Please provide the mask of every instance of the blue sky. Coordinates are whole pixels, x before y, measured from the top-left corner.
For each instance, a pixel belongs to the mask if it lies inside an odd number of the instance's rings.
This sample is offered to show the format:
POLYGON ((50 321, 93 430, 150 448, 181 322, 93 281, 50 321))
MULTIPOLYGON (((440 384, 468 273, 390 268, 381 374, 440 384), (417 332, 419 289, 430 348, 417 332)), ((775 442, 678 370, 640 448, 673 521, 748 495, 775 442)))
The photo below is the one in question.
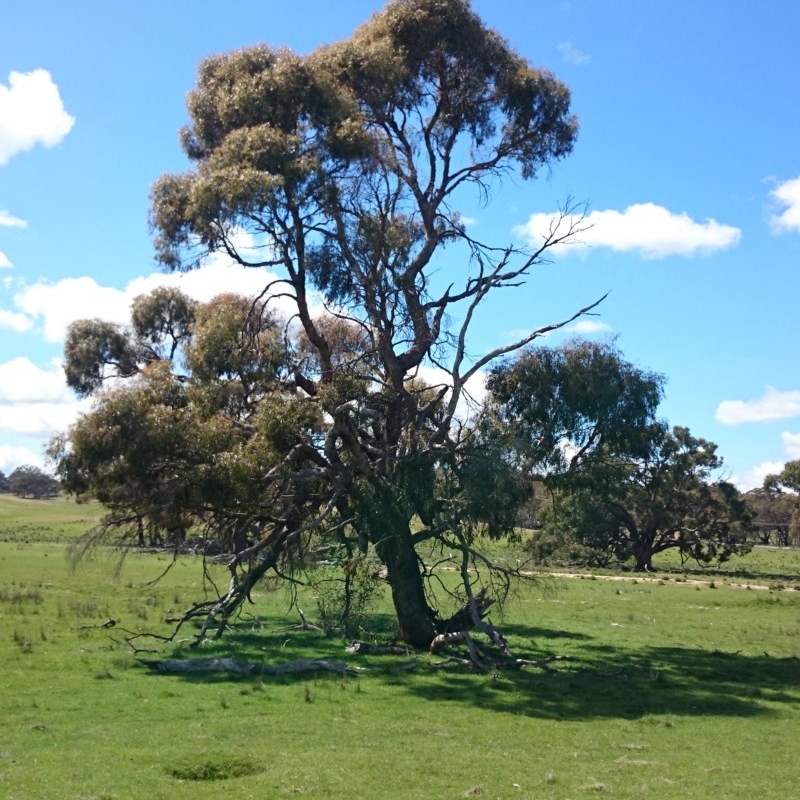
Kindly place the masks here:
MULTIPOLYGON (((474 353, 511 341, 515 334, 563 318, 610 290, 588 335, 615 336, 629 360, 667 376, 663 417, 719 444, 728 477, 747 489, 800 453, 800 363, 796 334, 800 293, 800 57, 800 4, 781 0, 580 0, 545 2, 473 0, 475 10, 536 66, 549 68, 571 88, 581 130, 574 153, 534 182, 511 181, 495 190, 490 206, 463 208, 481 238, 504 244, 532 235, 568 197, 588 202, 593 227, 573 246, 536 269, 527 287, 498 295, 487 304, 474 332, 474 353)), ((290 4, 276 0, 121 0, 111 3, 83 0, 5 0, 0 23, 0 469, 7 473, 22 463, 43 464, 44 443, 85 407, 65 387, 60 365, 65 327, 74 319, 97 316, 124 321, 131 297, 164 282, 178 282, 200 300, 238 286, 242 292, 259 291, 266 277, 215 263, 198 273, 167 277, 155 266, 147 222, 149 186, 161 173, 186 169, 177 138, 198 62, 206 55, 261 42, 307 52, 320 44, 342 38, 384 4, 378 0, 295 0, 290 4)))

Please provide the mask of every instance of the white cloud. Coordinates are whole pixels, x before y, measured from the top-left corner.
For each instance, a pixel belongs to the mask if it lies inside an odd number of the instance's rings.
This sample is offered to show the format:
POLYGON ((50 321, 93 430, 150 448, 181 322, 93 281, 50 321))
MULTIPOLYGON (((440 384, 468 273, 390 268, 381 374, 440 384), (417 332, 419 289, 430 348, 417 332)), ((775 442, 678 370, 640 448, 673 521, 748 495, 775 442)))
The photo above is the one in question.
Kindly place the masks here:
MULTIPOLYGON (((138 295, 148 293, 159 286, 175 286, 197 301, 206 302, 221 293, 235 292, 250 296, 259 294, 275 276, 260 269, 227 265, 217 259, 194 271, 174 274, 155 273, 132 280, 124 289, 102 286, 91 277, 69 278, 53 283, 41 282, 21 288, 13 297, 17 313, 0 310, 0 324, 9 327, 26 325, 25 320, 42 323, 44 336, 47 341, 57 343, 63 341, 68 325, 76 320, 98 318, 123 324, 129 321, 129 311, 132 300, 138 295)), ((287 300, 280 300, 279 305, 290 313, 287 300)))
POLYGON ((100 286, 93 278, 81 277, 63 279, 53 284, 42 282, 24 288, 15 295, 14 302, 17 308, 26 315, 34 319, 43 318, 45 339, 50 342, 62 342, 68 325, 78 319, 99 317, 111 321, 123 322, 127 319, 130 300, 124 292, 113 288, 100 286))
POLYGON ((88 409, 90 400, 78 401, 66 384, 60 361, 53 361, 48 369, 43 369, 24 357, 19 357, 0 365, 0 431, 31 436, 48 437, 70 425, 82 410, 88 409))
POLYGON ((577 65, 584 65, 591 62, 591 56, 578 49, 572 42, 567 41, 558 43, 557 47, 563 58, 568 62, 577 65))
POLYGON ((65 110, 57 87, 47 70, 39 69, 29 73, 10 72, 8 87, 0 84, 0 166, 16 154, 30 149, 39 143, 49 148, 59 143, 71 130, 75 121, 65 110))
POLYGON ((767 475, 780 473, 785 466, 784 462, 764 462, 750 470, 744 476, 732 475, 729 481, 741 491, 747 491, 754 488, 761 487, 767 475))
POLYGON ((751 401, 729 400, 722 401, 717 408, 715 416, 718 421, 724 424, 733 425, 748 422, 755 422, 768 421, 800 416, 800 391, 791 391, 781 392, 767 385, 763 396, 751 401))
MULTIPOLYGON (((623 211, 611 210, 593 211, 581 222, 578 216, 567 217, 561 223, 561 231, 572 223, 584 230, 571 241, 559 246, 558 251, 565 252, 567 245, 584 253, 588 247, 606 247, 618 252, 635 252, 647 259, 656 259, 677 255, 687 257, 699 254, 707 254, 735 246, 741 238, 741 231, 737 228, 722 224, 710 218, 701 223, 693 220, 685 213, 674 213, 663 207, 652 203, 630 205, 623 211)), ((527 223, 514 229, 515 233, 529 240, 533 246, 540 246, 544 238, 559 219, 557 214, 538 213, 531 215, 527 223)))
POLYGON ((33 319, 23 314, 0 309, 0 329, 4 328, 12 330, 16 332, 23 332, 29 330, 33 325, 33 319))
POLYGON ((770 221, 774 232, 794 231, 800 233, 800 176, 780 184, 770 193, 786 209, 780 214, 773 215, 770 221))
POLYGON ((56 146, 69 132, 76 121, 65 110, 57 87, 47 70, 39 69, 29 73, 10 72, 8 88, 0 84, 0 164, 6 163, 11 157, 40 143, 47 147, 56 146))
POLYGON ((0 431, 8 432, 47 439, 58 432, 63 431, 75 422, 81 410, 88 410, 88 406, 75 400, 63 403, 28 403, 16 405, 0 406, 2 417, 0 421, 0 431))
POLYGON ((0 268, 8 268, 12 267, 12 264, 5 254, 0 250, 0 268))
POLYGON ((610 332, 612 330, 611 326, 605 323, 594 320, 581 320, 563 330, 568 333, 580 335, 591 335, 610 332))
POLYGON ((783 432, 781 436, 783 443, 785 453, 791 460, 800 459, 800 433, 795 434, 788 432, 783 432))
POLYGON ((44 468, 44 460, 42 455, 38 455, 29 449, 24 447, 16 447, 5 445, 0 445, 0 470, 7 476, 18 467, 25 465, 36 466, 40 468, 44 468))
POLYGON ((0 210, 0 227, 20 227, 22 228, 27 227, 27 223, 23 220, 10 214, 7 210, 0 210))
POLYGON ((61 402, 72 401, 73 397, 66 385, 60 362, 54 363, 50 370, 43 370, 26 357, 18 357, 0 365, 0 405, 4 406, 29 402, 61 402))

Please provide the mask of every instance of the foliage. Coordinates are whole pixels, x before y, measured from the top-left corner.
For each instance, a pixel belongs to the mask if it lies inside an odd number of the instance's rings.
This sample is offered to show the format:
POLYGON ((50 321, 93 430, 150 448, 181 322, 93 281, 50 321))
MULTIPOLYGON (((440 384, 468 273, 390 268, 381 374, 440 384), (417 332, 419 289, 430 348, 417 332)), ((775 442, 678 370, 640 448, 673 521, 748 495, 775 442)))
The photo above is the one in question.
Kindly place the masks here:
POLYGON ((487 382, 491 403, 489 420, 502 437, 505 446, 525 469, 545 480, 587 468, 590 463, 609 455, 639 457, 648 453, 657 407, 663 395, 663 377, 643 370, 625 360, 614 343, 573 340, 559 347, 539 347, 527 349, 492 369, 487 382))
MULTIPOLYGON (((486 366, 593 308, 476 358, 468 358, 468 329, 487 293, 519 285, 550 248, 581 230, 581 215, 567 206, 538 247, 496 246, 471 237, 458 215, 459 202, 483 198, 513 168, 527 180, 571 152, 577 132, 568 89, 547 71, 534 68, 474 14, 467 0, 394 0, 344 41, 303 56, 261 45, 205 59, 188 102, 190 123, 182 133, 182 146, 192 165, 185 173, 164 176, 152 187, 152 221, 158 258, 169 268, 191 269, 210 253, 225 253, 240 264, 280 271, 244 319, 240 301, 197 309, 146 298, 138 300, 165 324, 135 320, 129 333, 96 321, 79 323, 68 336, 66 354, 69 383, 81 393, 95 392, 110 375, 129 383, 99 396, 96 407, 52 450, 71 491, 90 491, 113 509, 111 523, 143 525, 152 535, 178 542, 193 523, 226 543, 231 581, 219 597, 195 604, 184 619, 206 615, 205 631, 222 632, 264 574, 303 562, 303 551, 320 539, 355 553, 371 546, 387 569, 400 636, 411 645, 427 646, 440 627, 417 549, 434 541, 458 551, 475 567, 488 565, 472 547, 474 533, 485 525, 497 536, 514 526, 513 506, 527 495, 513 464, 497 461, 476 432, 455 417, 467 382, 486 366), (277 296, 293 307, 282 347, 269 303, 277 296), (425 386, 417 379, 420 368, 433 365, 441 369, 441 384, 425 386), (322 296, 328 313, 312 312, 313 296, 322 296)), ((461 594, 471 598, 473 581, 465 569, 461 594)))
POLYGON ((766 476, 764 483, 764 488, 772 491, 787 490, 794 493, 800 493, 800 460, 794 460, 786 463, 780 474, 766 476))
POLYGON ((752 489, 745 494, 745 499, 753 514, 753 521, 755 540, 764 545, 771 544, 785 546, 793 543, 800 544, 800 514, 798 510, 797 498, 792 494, 777 490, 774 484, 769 483, 766 487, 752 489))
POLYGON ((369 613, 374 609, 381 586, 379 579, 375 575, 375 565, 369 563, 363 554, 357 553, 349 558, 341 565, 332 564, 315 567, 310 573, 309 582, 314 592, 320 624, 326 635, 338 634, 347 640, 362 637, 369 628, 369 613))
POLYGON ((750 493, 753 497, 750 502, 755 506, 762 527, 767 526, 767 530, 774 530, 778 544, 784 545, 800 543, 800 460, 786 462, 781 473, 767 476, 764 481, 763 488, 750 493))
POLYGON ((11 492, 10 483, 9 485, 8 479, 4 473, 0 469, 0 493, 7 493, 11 492))
POLYGON ((17 468, 9 475, 7 480, 9 491, 18 497, 30 497, 36 499, 55 496, 60 492, 60 486, 57 480, 36 466, 24 465, 17 468))
POLYGON ((732 554, 746 551, 751 515, 746 503, 733 485, 713 477, 723 464, 714 444, 691 435, 687 428, 676 427, 671 431, 657 425, 651 427, 651 451, 639 459, 618 457, 611 454, 557 489, 552 507, 543 515, 543 525, 558 539, 571 538, 598 554, 597 559, 634 559, 636 570, 652 570, 652 556, 669 549, 677 549, 683 558, 705 563, 727 560, 732 554))
POLYGON ((134 301, 131 311, 131 327, 126 331, 122 326, 97 319, 76 321, 69 326, 65 342, 65 372, 67 383, 80 396, 88 396, 100 388, 108 377, 128 377, 138 374, 148 365, 163 359, 172 359, 186 336, 193 319, 193 302, 178 290, 170 287, 158 287, 148 295, 142 295, 134 301))

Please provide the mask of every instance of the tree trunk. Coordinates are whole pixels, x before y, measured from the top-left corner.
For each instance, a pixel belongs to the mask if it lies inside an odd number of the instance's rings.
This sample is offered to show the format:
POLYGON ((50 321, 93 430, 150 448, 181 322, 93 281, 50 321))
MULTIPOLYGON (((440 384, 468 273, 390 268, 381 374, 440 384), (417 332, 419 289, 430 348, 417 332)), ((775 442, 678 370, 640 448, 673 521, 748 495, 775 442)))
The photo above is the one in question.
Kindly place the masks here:
POLYGON ((427 603, 421 566, 415 550, 410 524, 411 516, 402 497, 398 497, 394 487, 377 479, 361 485, 359 491, 351 496, 356 528, 361 536, 365 536, 374 547, 387 572, 386 578, 390 586, 401 640, 412 647, 427 649, 436 635, 436 613, 427 603))
POLYGON ((376 551, 386 567, 400 634, 402 641, 416 648, 428 648, 436 634, 434 611, 428 606, 425 596, 424 585, 419 563, 411 539, 411 534, 406 524, 405 530, 386 535, 375 543, 376 551))
POLYGON ((644 544, 634 544, 633 551, 636 561, 635 570, 637 571, 652 572, 652 552, 651 548, 644 544))

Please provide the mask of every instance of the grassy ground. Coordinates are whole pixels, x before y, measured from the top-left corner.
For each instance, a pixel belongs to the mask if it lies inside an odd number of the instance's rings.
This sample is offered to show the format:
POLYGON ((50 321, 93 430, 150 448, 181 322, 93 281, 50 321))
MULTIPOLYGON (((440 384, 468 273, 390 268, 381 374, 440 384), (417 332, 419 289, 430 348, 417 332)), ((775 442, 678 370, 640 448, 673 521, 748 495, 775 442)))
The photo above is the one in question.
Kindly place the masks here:
MULTIPOLYGON (((148 584, 172 562, 164 555, 130 555, 120 569, 117 557, 106 552, 70 571, 64 544, 14 540, 0 545, 0 798, 126 799, 311 796, 329 798, 577 798, 601 795, 618 798, 792 798, 797 796, 796 746, 800 733, 800 591, 739 589, 720 575, 700 586, 666 576, 645 582, 550 578, 523 589, 495 624, 507 632, 514 653, 531 659, 557 654, 575 656, 575 662, 553 662, 552 668, 474 675, 454 666, 438 668, 430 655, 368 658, 346 655, 341 641, 287 628, 298 620, 282 589, 257 594, 250 612, 225 639, 202 648, 201 655, 225 655, 272 664, 305 656, 345 660, 369 670, 357 679, 327 675, 237 680, 222 676, 180 677, 153 674, 138 665, 123 631, 169 630, 163 620, 197 597, 200 561, 182 557, 158 584, 148 584), (401 669, 415 660, 415 671, 401 669)), ((769 553, 763 571, 774 575, 792 573, 777 554, 769 553)), ((139 646, 170 656, 177 647, 139 639, 139 646)), ((375 612, 375 625, 390 625, 386 596, 375 612)), ((315 617, 314 597, 300 594, 307 617, 315 617)))
POLYGON ((9 494, 0 494, 0 541, 11 542, 72 541, 98 523, 103 513, 102 507, 95 503, 80 504, 63 497, 50 498, 45 500, 22 499, 9 494))

